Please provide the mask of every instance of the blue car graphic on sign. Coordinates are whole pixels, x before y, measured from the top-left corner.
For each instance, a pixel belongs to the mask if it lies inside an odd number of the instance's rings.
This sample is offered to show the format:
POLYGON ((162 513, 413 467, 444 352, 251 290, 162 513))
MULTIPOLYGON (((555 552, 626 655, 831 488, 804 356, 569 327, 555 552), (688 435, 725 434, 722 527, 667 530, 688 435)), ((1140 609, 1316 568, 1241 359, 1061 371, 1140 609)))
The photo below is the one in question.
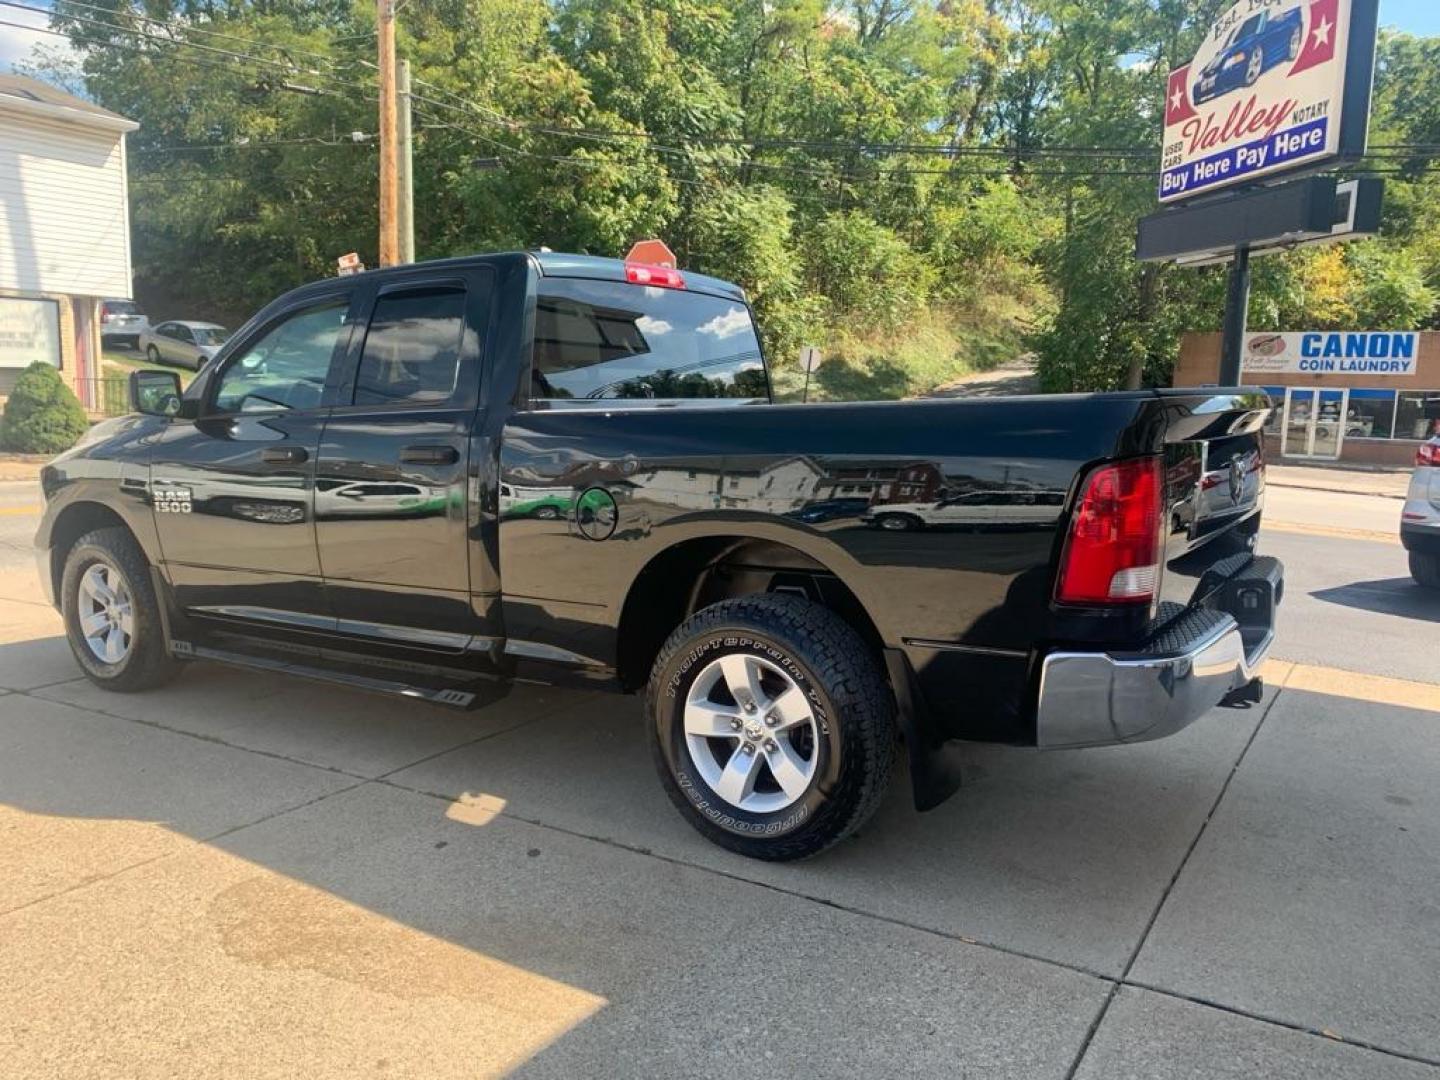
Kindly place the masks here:
POLYGON ((1304 42, 1303 13, 1298 5, 1273 18, 1268 10, 1251 16, 1237 26, 1218 53, 1200 73, 1193 88, 1192 100, 1197 105, 1254 85, 1264 73, 1281 64, 1295 60, 1300 55, 1304 42))

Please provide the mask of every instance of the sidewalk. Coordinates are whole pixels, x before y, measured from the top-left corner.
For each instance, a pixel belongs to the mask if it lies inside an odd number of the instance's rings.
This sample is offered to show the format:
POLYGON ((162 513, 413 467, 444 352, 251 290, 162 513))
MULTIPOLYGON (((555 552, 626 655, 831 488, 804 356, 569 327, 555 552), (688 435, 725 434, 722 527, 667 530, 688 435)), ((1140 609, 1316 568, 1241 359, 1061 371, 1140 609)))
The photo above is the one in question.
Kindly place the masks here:
POLYGON ((1339 493, 1378 496, 1404 500, 1408 488, 1410 473, 1408 469, 1366 471, 1344 468, 1310 465, 1276 464, 1268 464, 1266 474, 1269 485, 1339 493))
POLYGON ((38 481, 40 468, 55 455, 28 455, 5 453, 0 453, 0 482, 31 481, 38 481))

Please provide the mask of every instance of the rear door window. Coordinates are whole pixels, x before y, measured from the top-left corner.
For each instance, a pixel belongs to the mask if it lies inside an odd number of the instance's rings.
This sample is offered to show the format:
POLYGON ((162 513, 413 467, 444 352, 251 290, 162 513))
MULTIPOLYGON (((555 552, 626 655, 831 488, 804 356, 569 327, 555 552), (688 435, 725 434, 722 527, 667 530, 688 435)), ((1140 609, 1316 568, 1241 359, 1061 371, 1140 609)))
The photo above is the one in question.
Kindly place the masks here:
POLYGON ((353 399, 354 404, 375 406, 438 404, 448 402, 456 393, 465 333, 466 290, 460 285, 419 287, 383 293, 376 299, 360 361, 353 399))
POLYGON ((681 290, 584 279, 543 279, 538 294, 531 388, 532 399, 552 401, 603 400, 768 399, 770 392, 750 310, 740 301, 681 290))

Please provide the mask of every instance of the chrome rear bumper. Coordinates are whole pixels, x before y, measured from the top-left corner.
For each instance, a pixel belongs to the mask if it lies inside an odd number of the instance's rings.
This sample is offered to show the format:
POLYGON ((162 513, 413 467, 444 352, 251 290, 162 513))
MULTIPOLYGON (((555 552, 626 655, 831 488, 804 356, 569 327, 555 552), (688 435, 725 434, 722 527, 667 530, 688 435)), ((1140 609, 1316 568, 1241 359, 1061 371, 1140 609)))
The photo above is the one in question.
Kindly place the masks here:
POLYGON ((1268 559, 1230 584, 1226 598, 1235 597, 1236 613, 1205 608, 1187 614, 1146 651, 1135 653, 1055 652, 1043 660, 1037 711, 1037 744, 1044 749, 1073 748, 1148 741, 1174 734, 1255 680, 1273 641, 1274 612, 1283 592, 1283 572, 1278 563, 1268 559))

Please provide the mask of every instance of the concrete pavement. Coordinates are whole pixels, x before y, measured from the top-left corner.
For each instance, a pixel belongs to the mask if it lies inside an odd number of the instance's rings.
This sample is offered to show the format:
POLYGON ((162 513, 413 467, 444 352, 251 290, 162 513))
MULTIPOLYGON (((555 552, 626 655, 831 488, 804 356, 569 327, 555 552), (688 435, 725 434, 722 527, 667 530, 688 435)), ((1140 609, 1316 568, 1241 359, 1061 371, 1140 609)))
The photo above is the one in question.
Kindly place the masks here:
POLYGON ((702 842, 673 812, 651 773, 634 700, 529 688, 471 714, 195 664, 167 689, 133 697, 100 693, 78 677, 53 612, 40 603, 27 558, 0 570, 0 957, 0 1056, 6 1077, 652 1076, 1241 1077, 1440 1078, 1440 804, 1432 782, 1440 761, 1440 671, 1432 661, 1437 600, 1402 582, 1403 552, 1394 545, 1275 532, 1264 545, 1289 563, 1289 598, 1265 702, 1247 712, 1218 712, 1170 741, 1128 748, 1048 754, 973 746, 962 792, 934 814, 915 815, 899 786, 862 836, 796 867, 749 863, 702 842))

